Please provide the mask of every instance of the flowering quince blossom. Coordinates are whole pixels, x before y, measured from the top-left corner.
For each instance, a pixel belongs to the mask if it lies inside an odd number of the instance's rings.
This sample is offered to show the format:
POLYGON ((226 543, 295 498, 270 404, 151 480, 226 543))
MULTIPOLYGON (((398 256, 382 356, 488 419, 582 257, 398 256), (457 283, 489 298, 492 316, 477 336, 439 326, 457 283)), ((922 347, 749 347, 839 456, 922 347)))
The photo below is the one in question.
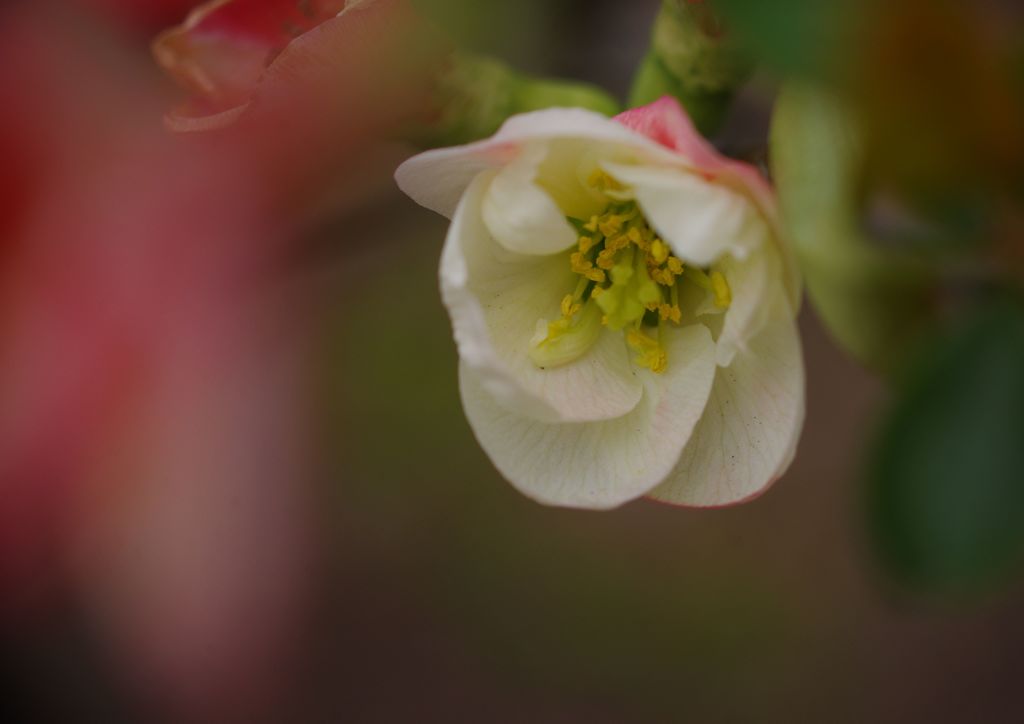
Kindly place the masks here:
POLYGON ((551 109, 511 117, 492 138, 466 146, 430 151, 406 161, 395 174, 400 187, 420 204, 452 219, 439 268, 443 298, 451 316, 460 357, 460 388, 465 411, 478 440, 502 474, 523 493, 547 504, 592 508, 610 508, 640 496, 686 506, 722 506, 753 498, 784 473, 793 458, 804 415, 804 375, 795 318, 800 296, 799 276, 778 232, 772 190, 753 167, 721 157, 695 130, 677 101, 665 98, 611 119, 580 109, 551 109))
POLYGON ((176 131, 206 131, 226 127, 250 112, 256 100, 300 118, 307 114, 326 115, 333 123, 374 115, 373 124, 381 124, 420 105, 419 94, 447 48, 405 0, 210 0, 195 8, 181 25, 163 32, 153 43, 154 58, 167 73, 191 92, 191 101, 167 116, 168 125, 176 131), (373 105, 388 106, 388 112, 371 113, 373 105))

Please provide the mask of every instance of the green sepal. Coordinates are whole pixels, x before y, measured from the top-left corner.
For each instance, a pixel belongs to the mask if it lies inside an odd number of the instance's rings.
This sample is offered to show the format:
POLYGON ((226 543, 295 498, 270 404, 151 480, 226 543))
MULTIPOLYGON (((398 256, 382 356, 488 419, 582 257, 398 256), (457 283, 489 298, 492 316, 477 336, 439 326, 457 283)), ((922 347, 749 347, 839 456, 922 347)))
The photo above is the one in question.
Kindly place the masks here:
POLYGON ((665 0, 653 26, 650 50, 643 60, 634 79, 629 98, 629 106, 634 107, 650 103, 665 95, 675 97, 684 106, 699 130, 706 135, 713 133, 724 119, 736 90, 749 76, 753 66, 750 59, 728 34, 723 32, 707 7, 675 0, 665 0))

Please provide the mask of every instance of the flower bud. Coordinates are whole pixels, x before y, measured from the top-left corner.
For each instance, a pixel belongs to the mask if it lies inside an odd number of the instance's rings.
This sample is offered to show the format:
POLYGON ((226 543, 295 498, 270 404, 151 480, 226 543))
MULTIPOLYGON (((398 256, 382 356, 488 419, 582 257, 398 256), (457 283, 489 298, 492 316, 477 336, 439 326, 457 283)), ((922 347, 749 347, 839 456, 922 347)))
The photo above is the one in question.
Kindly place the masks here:
POLYGON ((713 131, 721 122, 736 88, 746 80, 752 67, 750 60, 724 30, 721 23, 702 0, 665 0, 655 21, 652 33, 651 47, 634 80, 629 105, 637 106, 649 103, 664 95, 674 96, 684 105, 698 129, 705 133, 713 131))
POLYGON ((579 107, 611 116, 620 110, 616 101, 600 88, 582 83, 530 77, 520 73, 498 60, 465 52, 452 53, 448 67, 436 79, 434 117, 406 134, 421 144, 428 147, 456 144, 482 139, 494 134, 506 119, 519 113, 554 107, 579 107))

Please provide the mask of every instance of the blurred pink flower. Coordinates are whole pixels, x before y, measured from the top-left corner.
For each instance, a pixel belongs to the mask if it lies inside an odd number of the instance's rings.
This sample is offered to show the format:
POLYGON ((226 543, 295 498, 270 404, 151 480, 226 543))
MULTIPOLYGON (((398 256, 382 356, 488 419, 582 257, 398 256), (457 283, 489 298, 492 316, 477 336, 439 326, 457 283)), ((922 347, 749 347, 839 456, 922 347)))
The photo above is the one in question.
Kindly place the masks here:
POLYGON ((55 595, 70 594, 90 613, 98 635, 128 681, 182 709, 183 715, 240 712, 239 706, 259 706, 280 687, 286 653, 302 620, 310 555, 308 404, 302 381, 305 377, 303 308, 280 274, 288 227, 277 215, 277 193, 259 172, 262 159, 239 144, 201 148, 164 132, 158 120, 163 103, 126 71, 132 59, 107 46, 100 55, 79 32, 81 17, 55 4, 41 3, 0 9, 0 152, 6 165, 0 181, 0 475, 0 583, 5 624, 39 614, 55 595))
POLYGON ((244 114, 258 97, 267 107, 293 117, 305 107, 342 124, 342 128, 371 128, 384 122, 393 127, 424 106, 429 83, 425 83, 445 57, 447 48, 432 29, 418 17, 405 0, 211 0, 192 12, 184 23, 161 34, 152 46, 159 64, 194 95, 190 103, 169 116, 170 125, 177 130, 208 130, 230 124, 244 114))
POLYGON ((75 0, 81 5, 92 11, 97 12, 121 24, 142 32, 152 31, 181 20, 189 10, 197 4, 197 0, 146 0, 142 3, 138 0, 75 0))

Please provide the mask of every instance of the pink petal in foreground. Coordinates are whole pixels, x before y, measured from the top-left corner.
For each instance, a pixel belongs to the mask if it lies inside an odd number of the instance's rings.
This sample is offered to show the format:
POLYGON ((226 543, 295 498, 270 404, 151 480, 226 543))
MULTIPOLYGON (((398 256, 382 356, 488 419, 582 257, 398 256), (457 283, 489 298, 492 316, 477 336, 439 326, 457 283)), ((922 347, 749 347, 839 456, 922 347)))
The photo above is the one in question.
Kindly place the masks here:
MULTIPOLYGON (((616 116, 614 120, 662 145, 678 153, 709 180, 725 184, 746 195, 754 202, 778 238, 782 237, 774 191, 762 174, 752 165, 723 156, 697 131, 682 106, 673 97, 665 96, 651 104, 630 110, 616 116)), ((779 244, 783 260, 785 284, 791 308, 798 309, 801 290, 800 275, 793 255, 787 244, 779 244)))
POLYGON ((769 218, 774 220, 775 212, 774 194, 767 182, 754 166, 722 156, 708 141, 701 136, 678 101, 668 95, 650 104, 626 111, 613 119, 664 146, 681 154, 710 180, 719 180, 741 188, 750 194, 769 218))
POLYGON ((285 0, 212 0, 194 10, 183 24, 164 33, 154 43, 154 52, 159 63, 182 84, 215 105, 238 105, 248 100, 254 87, 265 70, 291 41, 337 14, 345 7, 345 0, 307 0, 300 2, 285 0))

